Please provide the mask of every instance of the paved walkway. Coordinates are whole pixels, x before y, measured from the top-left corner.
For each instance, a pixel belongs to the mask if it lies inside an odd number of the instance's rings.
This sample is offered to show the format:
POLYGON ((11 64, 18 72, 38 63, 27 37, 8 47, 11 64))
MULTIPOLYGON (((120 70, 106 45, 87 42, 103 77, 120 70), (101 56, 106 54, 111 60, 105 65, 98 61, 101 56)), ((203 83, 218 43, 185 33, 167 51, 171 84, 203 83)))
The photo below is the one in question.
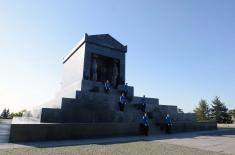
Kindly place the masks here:
POLYGON ((114 146, 126 144, 129 145, 132 143, 136 143, 136 145, 142 146, 142 143, 147 146, 146 141, 149 145, 158 146, 161 148, 160 144, 164 144, 168 146, 180 146, 183 148, 190 148, 207 151, 211 151, 223 154, 223 153, 230 154, 235 154, 235 128, 231 128, 229 129, 220 129, 212 131, 193 132, 185 133, 181 133, 166 135, 165 134, 145 137, 146 136, 132 136, 126 137, 108 138, 96 139, 74 140, 57 141, 41 142, 21 143, 17 144, 9 143, 0 144, 0 149, 8 149, 19 148, 23 149, 28 148, 28 149, 37 148, 57 148, 63 146, 65 149, 73 146, 76 147, 82 146, 86 147, 96 145, 96 144, 100 145, 114 146))
POLYGON ((115 144, 133 142, 147 141, 154 142, 158 142, 168 144, 198 149, 203 150, 212 151, 220 153, 232 154, 235 155, 235 127, 231 126, 212 131, 193 132, 185 133, 180 133, 168 135, 163 134, 157 135, 152 135, 147 137, 143 136, 135 136, 123 137, 111 138, 93 139, 75 140, 55 141, 41 142, 21 143, 15 144, 17 143, 6 143, 8 142, 10 127, 11 120, 0 120, 0 149, 28 148, 46 148, 50 147, 73 146, 79 145, 102 144, 115 144))
POLYGON ((178 136, 167 139, 157 140, 160 142, 177 145, 184 146, 192 148, 195 148, 203 150, 218 152, 222 153, 233 154, 235 155, 235 128, 231 129, 220 129, 216 131, 210 132, 192 133, 184 135, 181 134, 178 136))

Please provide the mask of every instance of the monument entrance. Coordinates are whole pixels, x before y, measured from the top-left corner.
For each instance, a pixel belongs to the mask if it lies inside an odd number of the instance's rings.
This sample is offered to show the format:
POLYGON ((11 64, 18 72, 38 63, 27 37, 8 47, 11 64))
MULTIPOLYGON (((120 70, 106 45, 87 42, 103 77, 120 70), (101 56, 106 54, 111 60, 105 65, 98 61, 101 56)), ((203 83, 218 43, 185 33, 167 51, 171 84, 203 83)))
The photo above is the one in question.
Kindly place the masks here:
POLYGON ((92 80, 100 82, 104 82, 108 80, 109 80, 114 87, 116 87, 119 82, 120 78, 119 76, 120 74, 120 60, 109 57, 96 54, 93 53, 92 55, 91 64, 92 66, 90 72, 90 76, 92 80))

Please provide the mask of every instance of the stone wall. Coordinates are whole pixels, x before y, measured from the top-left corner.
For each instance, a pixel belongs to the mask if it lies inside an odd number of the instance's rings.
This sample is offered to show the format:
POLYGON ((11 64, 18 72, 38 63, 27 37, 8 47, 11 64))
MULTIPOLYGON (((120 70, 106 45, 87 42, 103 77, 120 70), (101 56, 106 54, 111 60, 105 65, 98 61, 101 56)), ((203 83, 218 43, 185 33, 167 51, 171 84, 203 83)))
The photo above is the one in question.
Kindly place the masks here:
POLYGON ((85 44, 84 44, 78 49, 76 49, 76 51, 65 63, 64 61, 63 68, 63 72, 62 85, 62 89, 64 89, 69 86, 79 82, 78 87, 73 91, 77 90, 81 90, 81 82, 83 78, 84 63, 85 57, 85 44))
POLYGON ((74 139, 89 138, 108 137, 116 136, 135 135, 139 135, 140 133, 140 125, 137 123, 74 123, 58 124, 54 123, 56 124, 12 124, 11 126, 10 137, 10 142, 16 142, 39 141, 57 140, 74 139))
POLYGON ((212 121, 207 121, 209 122, 180 122, 173 124, 172 128, 172 132, 180 132, 195 131, 211 130, 217 129, 217 123, 212 121))
MULTIPOLYGON (((58 123, 46 124, 42 123, 40 124, 12 124, 10 134, 10 142, 16 142, 39 141, 58 140, 73 139, 92 138, 120 136, 141 135, 141 130, 140 123, 58 123)), ((173 124, 172 128, 172 132, 185 132, 194 131, 213 130, 218 128, 216 122, 193 122, 191 123, 179 123, 173 124)), ((160 134, 164 131, 160 124, 156 124, 150 123, 150 133, 155 134, 160 134)))

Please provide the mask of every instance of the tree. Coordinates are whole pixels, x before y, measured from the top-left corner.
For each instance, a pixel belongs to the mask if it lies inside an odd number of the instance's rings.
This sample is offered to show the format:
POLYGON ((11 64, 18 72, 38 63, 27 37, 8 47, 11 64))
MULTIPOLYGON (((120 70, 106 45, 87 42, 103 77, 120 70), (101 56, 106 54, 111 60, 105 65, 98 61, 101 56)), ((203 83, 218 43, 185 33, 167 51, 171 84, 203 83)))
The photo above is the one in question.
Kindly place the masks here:
POLYGON ((211 114, 212 118, 216 120, 217 123, 232 123, 232 117, 228 114, 227 110, 228 112, 228 110, 224 103, 221 102, 218 96, 216 96, 212 102, 211 114))
POLYGON ((235 119, 235 109, 232 109, 228 111, 228 114, 233 118, 231 119, 235 119))
POLYGON ((7 109, 6 108, 2 111, 1 115, 1 118, 6 119, 8 119, 10 115, 9 109, 7 109))
POLYGON ((19 112, 15 112, 17 113, 12 112, 10 115, 10 118, 17 117, 22 117, 24 112, 26 112, 26 110, 22 110, 19 112))
POLYGON ((198 121, 205 121, 210 119, 210 110, 209 105, 208 105, 206 100, 202 99, 199 101, 198 108, 197 106, 195 110, 194 108, 194 111, 196 115, 198 121))

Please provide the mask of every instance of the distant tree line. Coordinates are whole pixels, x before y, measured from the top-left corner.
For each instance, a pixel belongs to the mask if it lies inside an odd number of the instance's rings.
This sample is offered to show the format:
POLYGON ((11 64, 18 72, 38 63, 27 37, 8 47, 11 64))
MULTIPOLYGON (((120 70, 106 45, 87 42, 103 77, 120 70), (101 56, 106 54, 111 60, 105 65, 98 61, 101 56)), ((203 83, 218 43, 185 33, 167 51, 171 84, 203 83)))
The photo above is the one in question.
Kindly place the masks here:
POLYGON ((7 108, 3 109, 3 110, 0 116, 1 119, 12 119, 14 117, 22 117, 24 112, 27 110, 23 110, 19 112, 13 113, 15 112, 10 113, 9 109, 5 109, 7 108))
POLYGON ((235 118, 235 109, 231 110, 228 110, 228 109, 223 102, 222 103, 220 99, 217 95, 212 101, 212 103, 210 107, 206 100, 202 99, 199 101, 198 105, 194 110, 195 113, 198 121, 203 121, 214 120, 218 123, 233 123, 232 117, 233 118, 235 118))

